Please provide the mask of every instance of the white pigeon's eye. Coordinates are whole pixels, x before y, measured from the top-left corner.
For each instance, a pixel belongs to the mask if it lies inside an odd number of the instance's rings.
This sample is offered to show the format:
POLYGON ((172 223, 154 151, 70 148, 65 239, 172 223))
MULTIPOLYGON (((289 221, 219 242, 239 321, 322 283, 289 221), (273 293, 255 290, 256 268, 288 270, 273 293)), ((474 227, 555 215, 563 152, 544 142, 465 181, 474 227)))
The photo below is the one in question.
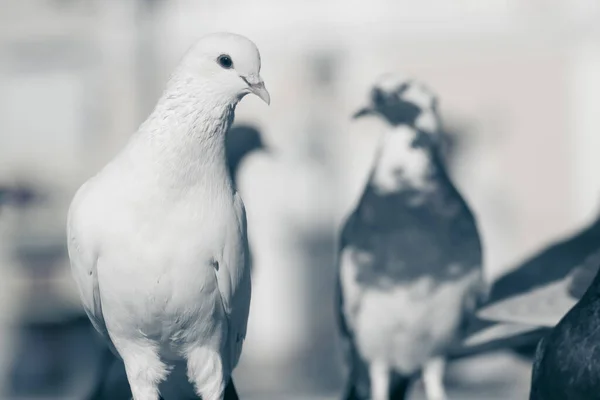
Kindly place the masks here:
POLYGON ((221 54, 217 59, 218 64, 222 67, 226 69, 229 69, 233 67, 233 62, 230 56, 225 54, 221 54))

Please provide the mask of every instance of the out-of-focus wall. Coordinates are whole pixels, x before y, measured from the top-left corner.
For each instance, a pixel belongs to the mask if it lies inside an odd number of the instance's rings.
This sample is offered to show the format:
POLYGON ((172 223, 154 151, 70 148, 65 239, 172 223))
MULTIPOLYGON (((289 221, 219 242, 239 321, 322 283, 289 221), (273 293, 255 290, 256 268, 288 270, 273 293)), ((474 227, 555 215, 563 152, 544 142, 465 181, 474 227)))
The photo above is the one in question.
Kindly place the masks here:
MULTIPOLYGON (((261 48, 264 78, 273 100, 270 108, 253 98, 246 98, 238 107, 237 120, 259 125, 273 153, 253 155, 242 167, 240 188, 246 204, 255 263, 254 292, 248 338, 239 374, 242 386, 258 391, 293 387, 297 390, 337 390, 340 378, 333 306, 333 277, 337 228, 355 202, 363 184, 383 125, 372 120, 352 121, 349 115, 366 100, 370 83, 382 72, 401 71, 423 80, 439 94, 445 123, 459 134, 459 146, 452 158, 451 172, 478 215, 484 236, 488 276, 494 277, 549 240, 586 222, 596 211, 600 180, 596 175, 600 160, 596 155, 600 126, 600 60, 599 7, 594 1, 368 1, 268 1, 114 0, 11 0, 2 7, 0 19, 0 182, 26 181, 50 193, 50 200, 31 216, 10 218, 0 212, 3 238, 10 244, 24 237, 62 239, 66 209, 74 190, 116 152, 151 110, 173 66, 197 36, 225 29, 248 35, 261 48)), ((2 263, 8 305, 27 295, 27 281, 29 274, 10 246, 3 246, 2 263)), ((52 266, 57 304, 78 311, 77 297, 68 274, 68 262, 64 256, 52 266)), ((5 329, 4 349, 10 349, 11 329, 5 329)), ((19 320, 22 314, 4 306, 11 318, 19 320)))

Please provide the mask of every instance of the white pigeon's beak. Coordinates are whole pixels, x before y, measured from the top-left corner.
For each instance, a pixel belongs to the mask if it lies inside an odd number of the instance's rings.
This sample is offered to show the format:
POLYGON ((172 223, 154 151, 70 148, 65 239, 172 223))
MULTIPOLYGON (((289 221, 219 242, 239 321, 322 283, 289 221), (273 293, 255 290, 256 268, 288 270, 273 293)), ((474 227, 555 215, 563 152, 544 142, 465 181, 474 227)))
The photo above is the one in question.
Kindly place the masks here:
POLYGON ((247 83, 250 90, 253 93, 263 100, 268 105, 270 105, 270 95, 265 86, 264 82, 260 76, 256 77, 250 76, 252 77, 241 77, 247 83))

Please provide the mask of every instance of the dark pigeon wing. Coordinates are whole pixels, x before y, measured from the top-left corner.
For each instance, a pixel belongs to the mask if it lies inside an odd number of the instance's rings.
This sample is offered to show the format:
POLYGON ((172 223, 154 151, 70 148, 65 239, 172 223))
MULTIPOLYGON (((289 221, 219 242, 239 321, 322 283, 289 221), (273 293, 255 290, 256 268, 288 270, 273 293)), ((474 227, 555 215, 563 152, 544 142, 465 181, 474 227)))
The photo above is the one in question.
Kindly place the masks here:
POLYGON ((583 264, 588 257, 600 253, 600 218, 592 224, 575 235, 552 245, 538 253, 497 280, 493 285, 487 304, 492 304, 518 294, 526 292, 531 290, 565 278, 574 268, 583 264))

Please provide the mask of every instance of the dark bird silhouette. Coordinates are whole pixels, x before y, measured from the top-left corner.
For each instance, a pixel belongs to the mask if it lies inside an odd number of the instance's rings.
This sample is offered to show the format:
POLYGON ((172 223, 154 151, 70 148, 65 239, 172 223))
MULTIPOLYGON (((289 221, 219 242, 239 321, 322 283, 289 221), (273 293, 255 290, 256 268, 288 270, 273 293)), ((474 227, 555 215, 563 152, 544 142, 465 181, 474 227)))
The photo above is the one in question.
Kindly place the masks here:
POLYGON ((378 81, 372 92, 372 105, 358 112, 355 116, 374 115, 382 117, 390 125, 381 142, 366 186, 358 204, 342 228, 338 268, 337 303, 340 327, 349 371, 344 399, 404 399, 414 377, 422 373, 428 400, 446 399, 443 383, 444 362, 447 351, 460 340, 465 318, 477 305, 486 291, 482 275, 482 248, 475 219, 470 209, 448 176, 440 154, 440 124, 435 96, 421 83, 390 75, 378 81))
POLYGON ((251 153, 258 151, 268 151, 268 147, 264 143, 262 135, 258 129, 252 125, 240 124, 232 127, 227 133, 225 139, 225 146, 227 162, 230 176, 235 185, 237 182, 237 175, 241 164, 251 153))

